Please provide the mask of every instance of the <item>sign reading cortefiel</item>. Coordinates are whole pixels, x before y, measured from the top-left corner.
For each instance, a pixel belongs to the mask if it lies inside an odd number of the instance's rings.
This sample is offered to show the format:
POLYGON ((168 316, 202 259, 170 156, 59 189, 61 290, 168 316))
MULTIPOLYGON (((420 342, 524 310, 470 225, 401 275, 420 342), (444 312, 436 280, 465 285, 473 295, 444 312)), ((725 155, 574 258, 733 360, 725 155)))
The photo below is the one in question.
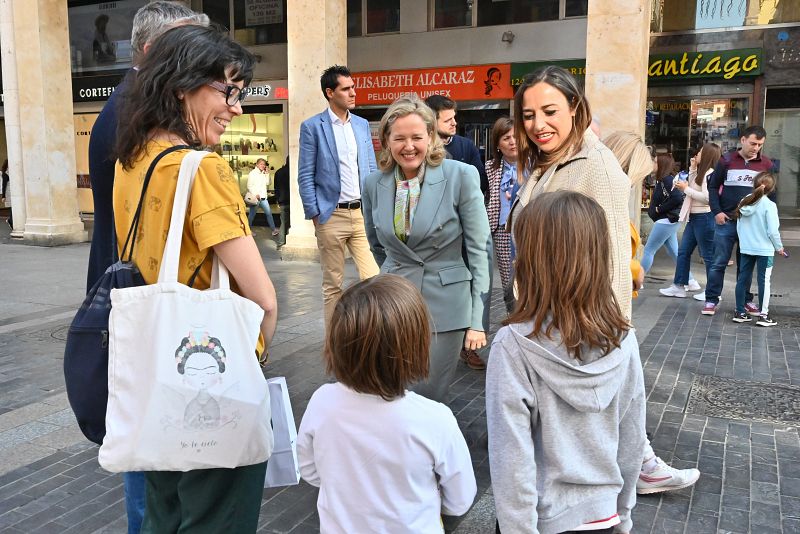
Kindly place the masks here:
POLYGON ((435 94, 446 96, 456 101, 509 99, 514 96, 510 84, 510 64, 493 64, 491 65, 462 66, 398 71, 383 71, 354 73, 352 77, 355 83, 357 105, 382 105, 389 104, 399 97, 414 93, 423 99, 435 94))

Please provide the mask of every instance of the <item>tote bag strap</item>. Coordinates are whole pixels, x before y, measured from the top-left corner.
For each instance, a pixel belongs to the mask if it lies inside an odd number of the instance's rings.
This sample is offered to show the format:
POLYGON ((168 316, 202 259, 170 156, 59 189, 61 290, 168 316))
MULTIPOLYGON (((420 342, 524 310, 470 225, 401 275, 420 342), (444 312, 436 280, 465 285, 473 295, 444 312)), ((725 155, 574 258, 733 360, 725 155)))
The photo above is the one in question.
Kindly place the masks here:
MULTIPOLYGON (((178 282, 179 257, 186 212, 191 191, 196 173, 203 158, 212 153, 205 151, 195 151, 189 153, 183 158, 179 172, 166 244, 159 271, 158 282, 178 282)), ((211 289, 219 288, 230 289, 228 269, 218 260, 217 254, 213 255, 211 289)))

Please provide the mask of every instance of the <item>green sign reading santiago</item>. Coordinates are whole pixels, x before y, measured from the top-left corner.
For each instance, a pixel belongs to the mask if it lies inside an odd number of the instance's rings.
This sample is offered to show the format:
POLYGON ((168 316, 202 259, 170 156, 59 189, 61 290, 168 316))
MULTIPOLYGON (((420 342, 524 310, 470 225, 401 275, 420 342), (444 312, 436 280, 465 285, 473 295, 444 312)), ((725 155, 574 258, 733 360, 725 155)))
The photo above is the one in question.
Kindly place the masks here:
MULTIPOLYGON (((729 80, 736 77, 761 75, 762 71, 762 48, 749 48, 723 51, 687 52, 675 54, 658 54, 649 57, 648 77, 650 81, 658 81, 705 78, 713 78, 729 80)), ((525 75, 543 66, 554 65, 563 67, 582 80, 586 74, 585 59, 515 63, 511 65, 511 82, 513 87, 518 87, 525 75)))

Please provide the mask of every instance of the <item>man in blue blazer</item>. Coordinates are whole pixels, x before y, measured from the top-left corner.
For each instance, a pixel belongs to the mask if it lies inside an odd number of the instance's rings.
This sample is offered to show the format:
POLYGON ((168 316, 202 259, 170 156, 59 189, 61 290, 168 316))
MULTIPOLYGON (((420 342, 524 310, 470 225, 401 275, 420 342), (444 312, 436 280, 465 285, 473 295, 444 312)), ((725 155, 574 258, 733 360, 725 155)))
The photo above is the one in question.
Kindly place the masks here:
POLYGON ((355 107, 355 86, 349 70, 343 66, 334 65, 325 70, 320 79, 322 92, 329 104, 329 108, 303 122, 300 129, 300 143, 298 173, 299 190, 306 219, 311 219, 315 226, 323 278, 322 283, 325 323, 327 325, 342 289, 346 248, 350 251, 362 280, 377 275, 379 270, 369 249, 361 207, 361 194, 366 176, 377 169, 368 121, 349 112, 355 107))

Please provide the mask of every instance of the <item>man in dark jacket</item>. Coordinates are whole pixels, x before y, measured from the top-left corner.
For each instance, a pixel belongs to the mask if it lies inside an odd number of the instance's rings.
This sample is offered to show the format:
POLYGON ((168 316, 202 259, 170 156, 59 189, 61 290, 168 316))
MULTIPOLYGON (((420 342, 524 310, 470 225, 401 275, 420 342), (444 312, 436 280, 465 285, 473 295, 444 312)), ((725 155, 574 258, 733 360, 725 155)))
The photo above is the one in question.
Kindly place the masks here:
POLYGON ((436 113, 437 123, 437 131, 443 142, 446 150, 452 159, 472 165, 479 171, 481 191, 486 194, 489 185, 484 163, 481 159, 478 149, 472 141, 456 134, 457 123, 455 119, 456 109, 456 103, 450 98, 440 95, 433 95, 424 100, 426 104, 436 113))
MULTIPOLYGON (((753 179, 759 172, 770 171, 773 167, 772 161, 761 153, 766 137, 766 131, 762 126, 754 125, 745 129, 740 140, 741 148, 727 153, 721 158, 708 182, 709 204, 715 216, 714 257, 709 272, 705 295, 706 302, 701 313, 705 315, 714 315, 723 287, 725 271, 732 254, 733 248, 738 241, 736 223, 733 214, 740 201, 753 191, 753 179)), ((753 302, 753 295, 749 292, 745 309, 750 315, 759 315, 758 307, 753 302)), ((740 255, 737 249, 737 275, 740 255)))
POLYGON ((290 172, 289 165, 289 158, 287 155, 285 165, 275 172, 274 179, 274 185, 277 202, 280 208, 280 231, 277 243, 277 248, 280 249, 286 242, 286 236, 290 227, 290 202, 289 179, 290 172))

